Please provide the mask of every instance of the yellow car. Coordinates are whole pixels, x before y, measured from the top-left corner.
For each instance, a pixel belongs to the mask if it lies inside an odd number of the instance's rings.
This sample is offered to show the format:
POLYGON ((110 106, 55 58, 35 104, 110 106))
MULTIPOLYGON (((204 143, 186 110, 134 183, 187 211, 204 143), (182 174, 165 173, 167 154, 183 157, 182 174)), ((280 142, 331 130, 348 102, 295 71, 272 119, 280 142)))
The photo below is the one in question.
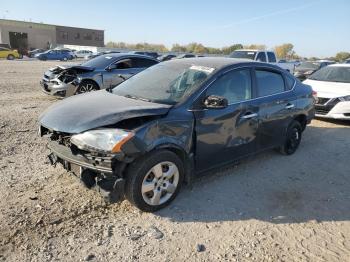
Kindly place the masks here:
POLYGON ((12 60, 16 58, 22 58, 22 55, 17 52, 19 51, 15 50, 12 50, 4 47, 0 47, 0 58, 5 58, 9 60, 12 60))

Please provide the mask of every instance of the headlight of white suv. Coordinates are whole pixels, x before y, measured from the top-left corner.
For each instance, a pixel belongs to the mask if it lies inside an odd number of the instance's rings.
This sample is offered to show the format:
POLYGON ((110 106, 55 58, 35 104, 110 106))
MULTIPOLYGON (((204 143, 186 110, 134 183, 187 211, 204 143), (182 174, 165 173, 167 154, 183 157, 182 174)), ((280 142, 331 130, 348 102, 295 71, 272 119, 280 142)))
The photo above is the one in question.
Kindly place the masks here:
POLYGON ((115 153, 120 152, 121 146, 134 136, 134 133, 119 129, 96 129, 98 130, 93 130, 85 132, 80 134, 74 135, 71 138, 71 142, 79 148, 79 149, 91 151, 96 151, 106 153, 115 153))
POLYGON ((339 97, 339 100, 342 101, 350 101, 350 94, 349 96, 341 97, 339 97))

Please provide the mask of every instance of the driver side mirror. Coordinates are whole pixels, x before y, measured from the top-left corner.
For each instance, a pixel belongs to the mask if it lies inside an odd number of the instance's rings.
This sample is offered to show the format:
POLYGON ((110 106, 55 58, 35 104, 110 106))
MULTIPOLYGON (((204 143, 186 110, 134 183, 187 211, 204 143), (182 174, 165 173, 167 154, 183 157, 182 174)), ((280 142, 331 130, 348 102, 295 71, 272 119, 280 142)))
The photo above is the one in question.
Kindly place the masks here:
POLYGON ((219 96, 213 95, 209 95, 211 96, 206 97, 204 101, 204 104, 205 108, 214 109, 222 109, 227 107, 228 105, 228 101, 226 98, 219 96))
POLYGON ((111 64, 113 65, 109 65, 107 68, 107 71, 111 71, 115 69, 117 69, 117 65, 115 64, 111 64))

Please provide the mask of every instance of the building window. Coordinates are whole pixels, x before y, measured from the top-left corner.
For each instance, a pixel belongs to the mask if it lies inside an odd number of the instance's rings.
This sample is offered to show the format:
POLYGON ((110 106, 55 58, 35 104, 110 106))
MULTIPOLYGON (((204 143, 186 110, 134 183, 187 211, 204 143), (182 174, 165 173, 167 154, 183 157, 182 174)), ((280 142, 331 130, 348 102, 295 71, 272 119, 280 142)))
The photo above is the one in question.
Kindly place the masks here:
POLYGON ((80 33, 76 33, 75 35, 75 39, 80 39, 80 33))
POLYGON ((92 40, 92 38, 91 34, 87 33, 85 33, 83 37, 85 41, 86 40, 92 40))
POLYGON ((62 39, 66 39, 67 41, 68 37, 68 33, 66 32, 62 32, 64 31, 60 32, 60 35, 62 39))
POLYGON ((99 34, 95 36, 95 40, 98 41, 103 41, 103 35, 99 34))

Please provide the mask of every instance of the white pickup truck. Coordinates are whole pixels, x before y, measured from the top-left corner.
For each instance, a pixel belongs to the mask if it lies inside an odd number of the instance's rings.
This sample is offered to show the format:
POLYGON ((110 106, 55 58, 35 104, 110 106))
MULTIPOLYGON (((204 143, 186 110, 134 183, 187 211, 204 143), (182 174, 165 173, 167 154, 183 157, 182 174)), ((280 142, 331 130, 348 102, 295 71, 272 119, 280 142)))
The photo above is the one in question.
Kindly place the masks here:
POLYGON ((230 54, 230 57, 233 58, 243 59, 247 59, 255 61, 264 62, 276 65, 286 70, 292 74, 294 73, 294 67, 295 67, 294 63, 287 63, 289 62, 282 63, 278 63, 276 57, 275 53, 272 51, 259 50, 251 49, 238 49, 240 50, 236 50, 230 54))

